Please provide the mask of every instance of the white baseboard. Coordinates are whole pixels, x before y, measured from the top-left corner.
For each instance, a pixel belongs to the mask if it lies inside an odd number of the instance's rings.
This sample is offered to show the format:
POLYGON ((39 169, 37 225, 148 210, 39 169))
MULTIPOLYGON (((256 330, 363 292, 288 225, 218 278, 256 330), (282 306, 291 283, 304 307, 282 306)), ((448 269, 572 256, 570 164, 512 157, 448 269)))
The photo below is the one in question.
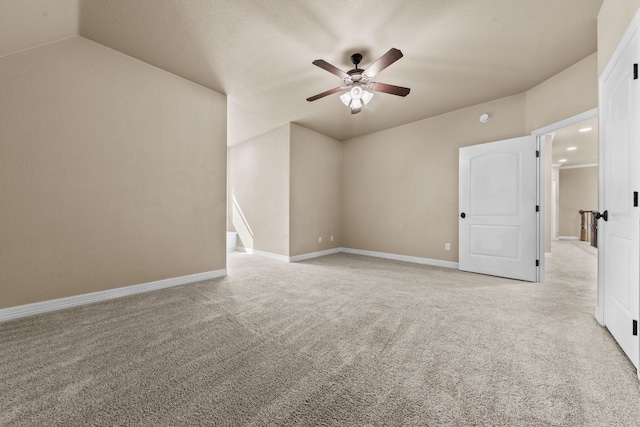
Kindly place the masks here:
POLYGON ((440 260, 411 256, 388 253, 348 248, 335 248, 322 251, 298 255, 290 257, 258 250, 238 247, 237 250, 243 252, 251 253, 272 259, 284 262, 296 262, 338 253, 346 253, 373 257, 426 265, 449 268, 458 269, 458 263, 440 260))
POLYGON ((254 249, 251 248, 237 247, 236 250, 242 252, 253 254, 272 259, 284 262, 296 262, 310 259, 342 252, 342 248, 335 248, 327 250, 317 252, 302 254, 290 257, 283 255, 273 253, 254 249))
POLYGON ((596 306, 595 313, 595 318, 599 325, 603 327, 605 326, 603 317, 603 313, 601 308, 600 306, 596 306))
POLYGON ((558 236, 558 240, 580 240, 580 238, 575 236, 558 236))
POLYGON ((68 297, 0 309, 0 322, 6 321, 69 308, 127 296, 201 281, 227 276, 226 268, 218 270, 200 273, 184 276, 112 289, 84 294, 68 297))
POLYGON ((343 252, 345 250, 342 248, 333 248, 331 249, 309 253, 289 257, 289 262, 296 262, 311 259, 343 252))
POLYGON ((419 257, 395 254, 348 248, 342 248, 342 252, 353 254, 400 261, 425 265, 457 269, 459 266, 457 262, 452 262, 440 260, 419 257))
POLYGON ((287 256, 254 249, 252 249, 251 252, 246 252, 249 253, 253 253, 253 254, 268 258, 285 262, 289 262, 289 257, 287 256))

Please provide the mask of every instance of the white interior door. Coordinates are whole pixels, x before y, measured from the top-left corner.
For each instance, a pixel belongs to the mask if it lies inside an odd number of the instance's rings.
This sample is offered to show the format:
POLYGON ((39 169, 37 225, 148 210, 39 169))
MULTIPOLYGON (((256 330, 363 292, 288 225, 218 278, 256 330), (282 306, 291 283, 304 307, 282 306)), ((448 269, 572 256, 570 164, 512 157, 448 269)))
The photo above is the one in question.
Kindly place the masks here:
POLYGON ((537 178, 536 136, 527 136, 518 138, 461 148, 459 154, 459 266, 460 270, 530 281, 538 281, 538 246, 537 178))
POLYGON ((636 192, 640 190, 639 124, 638 95, 639 80, 634 79, 634 65, 640 57, 638 34, 629 38, 608 67, 601 82, 601 193, 600 208, 607 211, 607 217, 599 220, 599 238, 601 281, 600 285, 603 293, 603 319, 605 325, 637 368, 639 345, 637 333, 637 325, 639 306, 639 280, 640 218, 636 192))

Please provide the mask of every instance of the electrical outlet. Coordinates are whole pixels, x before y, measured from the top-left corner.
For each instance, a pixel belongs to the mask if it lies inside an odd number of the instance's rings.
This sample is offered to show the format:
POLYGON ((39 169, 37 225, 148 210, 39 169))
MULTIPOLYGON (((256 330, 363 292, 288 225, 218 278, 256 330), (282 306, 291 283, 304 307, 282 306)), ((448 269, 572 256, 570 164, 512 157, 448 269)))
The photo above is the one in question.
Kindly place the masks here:
POLYGON ((332 234, 330 237, 330 241, 333 242, 334 241, 334 237, 332 234))
POLYGON ((318 243, 322 243, 322 237, 320 237, 322 236, 318 237, 318 243))
POLYGON ((449 243, 445 243, 445 249, 446 251, 450 251, 451 249, 451 244, 449 243))

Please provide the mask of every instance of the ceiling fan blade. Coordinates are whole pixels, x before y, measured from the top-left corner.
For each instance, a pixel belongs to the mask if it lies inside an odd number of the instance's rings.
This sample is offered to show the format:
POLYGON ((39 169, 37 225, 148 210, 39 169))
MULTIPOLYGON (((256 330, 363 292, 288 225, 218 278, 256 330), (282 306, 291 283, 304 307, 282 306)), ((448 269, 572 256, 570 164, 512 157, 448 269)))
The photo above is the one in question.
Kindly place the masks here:
POLYGON ((343 79, 350 77, 347 73, 341 70, 325 61, 321 59, 319 59, 312 62, 315 65, 333 74, 334 74, 343 79))
POLYGON ((404 56, 401 51, 395 48, 392 48, 365 70, 364 74, 370 78, 372 78, 390 65, 398 60, 404 56))
POLYGON ((387 93, 395 95, 404 97, 410 93, 410 88, 398 86, 383 83, 375 82, 371 82, 370 85, 371 90, 379 92, 387 93))
POLYGON ((337 87, 332 89, 331 89, 311 97, 307 98, 307 101, 311 102, 324 97, 340 91, 343 89, 341 87, 337 87))

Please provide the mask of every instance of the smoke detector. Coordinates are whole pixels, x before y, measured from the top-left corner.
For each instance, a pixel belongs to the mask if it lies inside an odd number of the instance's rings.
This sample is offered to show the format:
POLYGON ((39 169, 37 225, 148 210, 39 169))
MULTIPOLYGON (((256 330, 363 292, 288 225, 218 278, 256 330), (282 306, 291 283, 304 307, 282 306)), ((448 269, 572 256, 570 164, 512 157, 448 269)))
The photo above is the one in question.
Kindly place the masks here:
POLYGON ((485 123, 489 121, 491 118, 491 114, 487 113, 484 113, 480 115, 479 120, 481 123, 485 123))

